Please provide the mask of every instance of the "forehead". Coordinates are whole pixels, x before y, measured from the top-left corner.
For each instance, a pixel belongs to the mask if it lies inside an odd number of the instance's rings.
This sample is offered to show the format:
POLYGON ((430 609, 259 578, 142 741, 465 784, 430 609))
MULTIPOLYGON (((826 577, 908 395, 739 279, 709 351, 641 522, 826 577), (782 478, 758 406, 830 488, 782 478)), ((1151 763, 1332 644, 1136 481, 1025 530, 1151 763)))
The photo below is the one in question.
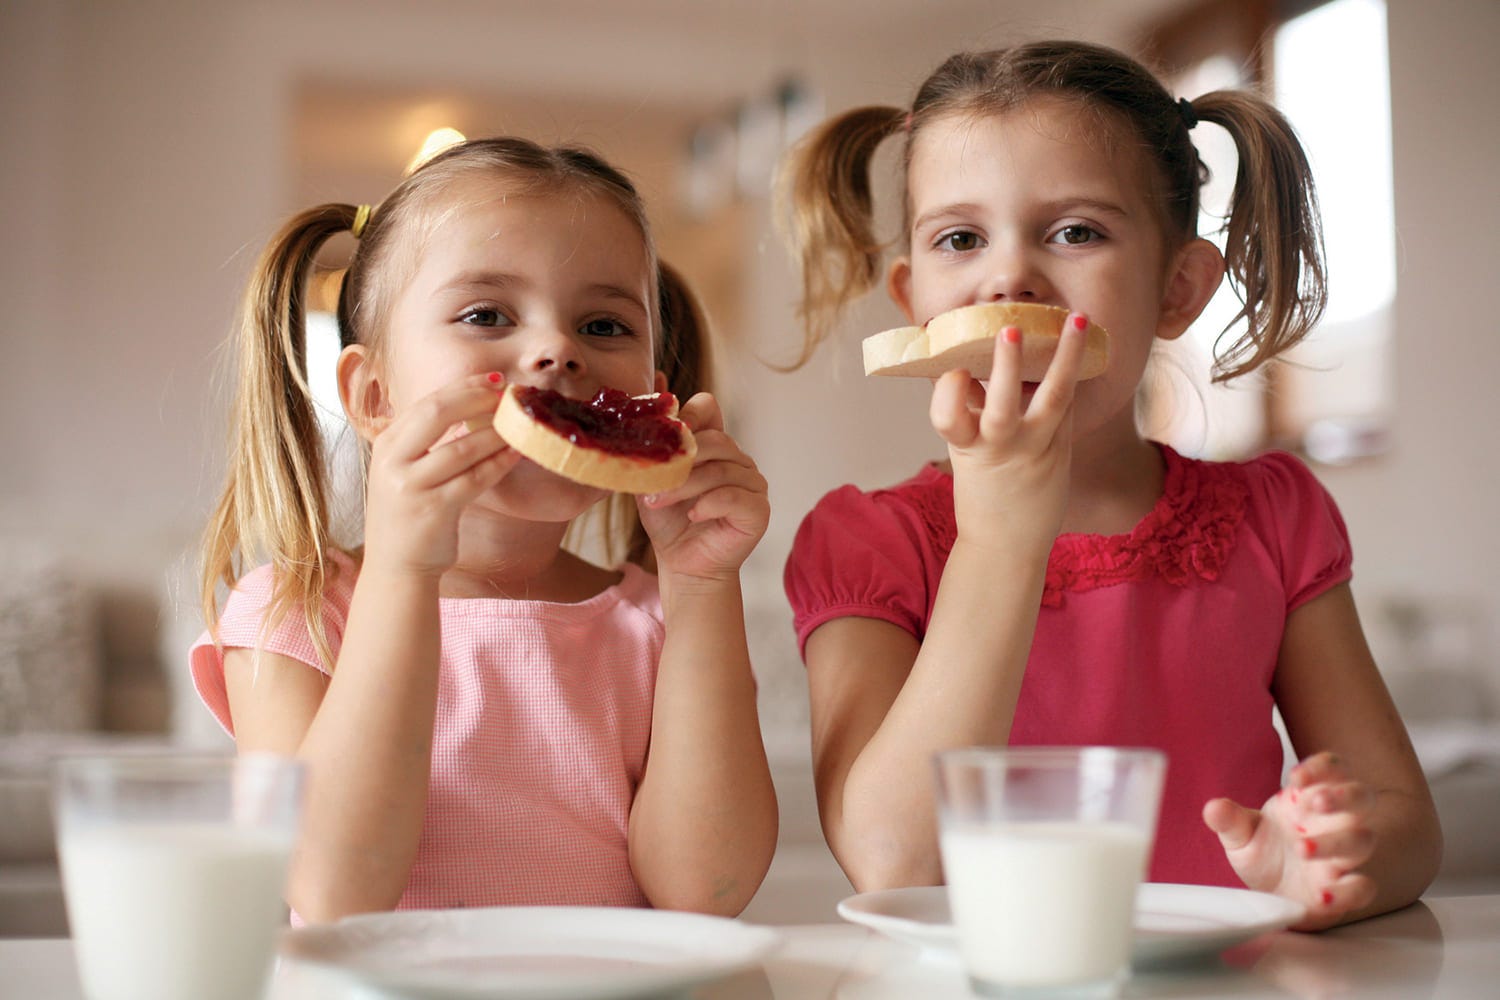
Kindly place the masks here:
POLYGON ((913 137, 907 186, 914 208, 933 198, 945 199, 972 192, 994 192, 997 185, 1004 185, 1007 194, 1061 192, 1079 185, 1123 199, 1147 198, 1150 177, 1148 160, 1124 123, 1075 99, 1041 95, 1001 111, 952 112, 929 121, 913 137))
POLYGON ((613 269, 646 270, 649 260, 646 236, 637 220, 609 195, 576 181, 526 182, 476 174, 456 179, 426 201, 415 224, 417 231, 411 245, 416 249, 418 266, 460 256, 520 255, 529 260, 613 269))

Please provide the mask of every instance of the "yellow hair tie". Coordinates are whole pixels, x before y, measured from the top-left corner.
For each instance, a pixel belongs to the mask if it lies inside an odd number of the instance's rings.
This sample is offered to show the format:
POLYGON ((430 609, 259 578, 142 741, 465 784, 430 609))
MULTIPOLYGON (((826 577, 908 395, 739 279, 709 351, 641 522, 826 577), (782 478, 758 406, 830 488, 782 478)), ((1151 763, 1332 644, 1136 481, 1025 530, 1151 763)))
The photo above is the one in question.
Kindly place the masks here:
POLYGON ((357 207, 354 219, 351 228, 351 232, 355 239, 359 239, 371 216, 372 209, 369 204, 362 204, 357 207))

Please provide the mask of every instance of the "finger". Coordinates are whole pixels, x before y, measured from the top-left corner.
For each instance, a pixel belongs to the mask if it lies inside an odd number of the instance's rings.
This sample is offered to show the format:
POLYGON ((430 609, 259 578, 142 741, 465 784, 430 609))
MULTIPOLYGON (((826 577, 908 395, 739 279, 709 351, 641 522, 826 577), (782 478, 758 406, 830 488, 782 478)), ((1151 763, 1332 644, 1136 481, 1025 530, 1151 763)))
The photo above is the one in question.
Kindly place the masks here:
POLYGON ((1238 850, 1251 840, 1259 824, 1261 815, 1258 810, 1249 809, 1227 798, 1215 798, 1205 804, 1202 813, 1203 822, 1218 836, 1223 848, 1227 851, 1238 850))
POLYGON ((769 506, 765 501, 764 494, 759 494, 736 487, 727 486, 712 490, 698 497, 687 511, 687 518, 694 523, 721 521, 746 534, 757 534, 763 531, 769 514, 769 506))
POLYGON ((1376 883, 1370 876, 1355 872, 1349 872, 1317 889, 1317 899, 1310 907, 1310 917, 1316 915, 1336 915, 1360 909, 1373 902, 1376 894, 1376 883))
MULTIPOLYGON (((461 438, 434 449, 410 463, 409 485, 418 489, 434 489, 465 474, 479 464, 499 455, 512 453, 513 449, 490 427, 466 435, 461 438)), ((514 453, 517 461, 520 453, 514 453)))
POLYGON ((935 382, 930 406, 929 417, 934 430, 950 445, 961 448, 970 446, 979 434, 979 416, 970 409, 969 402, 975 390, 984 392, 965 370, 953 370, 944 374, 935 382))
POLYGON ((742 461, 720 460, 697 463, 684 483, 677 487, 644 497, 647 506, 654 508, 666 507, 704 494, 711 490, 726 486, 731 486, 764 496, 768 489, 768 482, 753 463, 736 448, 735 452, 742 461))
POLYGON ((1375 806, 1375 793, 1372 787, 1362 782, 1354 781, 1339 783, 1325 783, 1309 786, 1301 790, 1299 799, 1305 812, 1312 814, 1347 814, 1365 815, 1375 806))
POLYGON ((487 416, 492 419, 499 403, 499 393, 504 378, 497 373, 467 377, 425 396, 396 417, 381 435, 386 451, 394 457, 410 461, 434 449, 455 424, 462 424, 472 419, 487 416))
POLYGON ((1020 419, 1021 385, 1020 375, 1022 334, 1018 327, 1006 326, 996 336, 989 379, 986 388, 986 395, 981 422, 981 432, 989 438, 1004 433, 1020 419))
POLYGON ((1057 348, 1045 374, 1032 399, 1027 413, 1037 414, 1062 413, 1070 404, 1075 394, 1084 359, 1088 321, 1082 314, 1072 313, 1064 322, 1057 348))
POLYGON ((1299 789, 1322 782, 1339 782, 1351 780, 1353 775, 1344 760, 1335 753, 1324 751, 1307 757, 1294 767, 1288 777, 1288 786, 1299 789))
POLYGON ((1361 823, 1352 823, 1332 830, 1309 834, 1300 838, 1297 847, 1298 855, 1305 861, 1320 861, 1335 862, 1340 869, 1355 869, 1368 861, 1374 850, 1376 834, 1361 823))
POLYGON ((690 428, 695 436, 702 432, 717 430, 722 431, 725 425, 721 408, 713 394, 700 391, 679 407, 678 418, 690 428))

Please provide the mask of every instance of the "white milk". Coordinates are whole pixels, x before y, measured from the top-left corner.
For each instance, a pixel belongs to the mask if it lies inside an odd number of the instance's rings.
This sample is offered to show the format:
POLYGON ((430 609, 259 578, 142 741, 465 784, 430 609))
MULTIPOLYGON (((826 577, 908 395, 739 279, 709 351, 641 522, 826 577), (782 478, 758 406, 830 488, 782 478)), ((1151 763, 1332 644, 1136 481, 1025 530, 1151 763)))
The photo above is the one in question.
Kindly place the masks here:
POLYGON ((944 829, 941 847, 953 917, 966 970, 978 982, 1016 987, 1105 982, 1121 976, 1129 966, 1135 890, 1143 871, 1148 845, 1146 835, 1125 823, 1078 823, 1061 821, 1025 824, 971 824, 944 829))
POLYGON ((251 1000, 263 995, 278 932, 284 922, 282 898, 292 841, 289 835, 209 824, 125 824, 64 832, 59 844, 69 917, 85 994, 91 1000, 251 1000))

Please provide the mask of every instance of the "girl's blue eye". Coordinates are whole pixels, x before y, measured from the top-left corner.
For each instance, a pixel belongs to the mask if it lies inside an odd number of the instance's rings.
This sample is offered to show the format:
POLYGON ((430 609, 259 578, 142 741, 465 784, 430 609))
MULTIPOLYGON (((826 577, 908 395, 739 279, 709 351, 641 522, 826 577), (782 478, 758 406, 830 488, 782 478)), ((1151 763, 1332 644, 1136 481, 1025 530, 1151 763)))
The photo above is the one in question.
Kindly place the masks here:
POLYGON ((946 250, 963 253, 977 249, 981 244, 980 236, 970 231, 954 231, 942 235, 938 240, 936 245, 938 249, 946 250))
POLYGON ((487 307, 474 307, 464 311, 459 317, 459 322, 469 325, 488 327, 511 325, 508 317, 496 309, 487 307))
POLYGON ((1078 224, 1063 227, 1054 236, 1052 242, 1057 242, 1069 245, 1080 245, 1098 240, 1100 234, 1090 226, 1078 224))
POLYGON ((590 337, 616 337, 629 335, 632 331, 623 324, 616 320, 607 318, 599 318, 588 321, 580 327, 580 333, 590 337))

